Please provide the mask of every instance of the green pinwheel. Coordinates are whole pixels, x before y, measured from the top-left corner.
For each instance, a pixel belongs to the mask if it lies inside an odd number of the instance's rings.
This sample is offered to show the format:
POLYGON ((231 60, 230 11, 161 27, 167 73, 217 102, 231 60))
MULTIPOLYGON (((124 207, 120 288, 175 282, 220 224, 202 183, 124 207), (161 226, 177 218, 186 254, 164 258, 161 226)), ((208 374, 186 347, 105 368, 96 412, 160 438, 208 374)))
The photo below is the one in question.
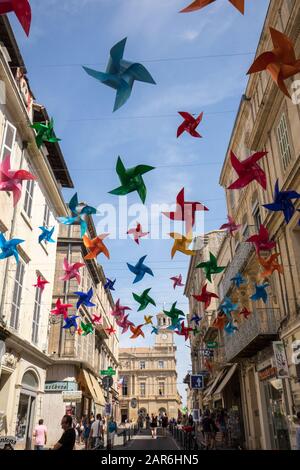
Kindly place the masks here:
POLYGON ((91 322, 83 323, 81 320, 81 329, 85 332, 81 334, 83 335, 81 336, 85 336, 91 333, 93 333, 94 329, 93 324, 91 322))
POLYGON ((54 121, 52 117, 50 121, 51 122, 37 122, 30 126, 32 128, 37 132, 36 139, 36 143, 39 149, 41 147, 44 142, 55 143, 60 141, 62 139, 60 139, 55 136, 54 127, 54 121))
POLYGON ((149 296, 149 291, 150 293, 151 288, 147 288, 149 289, 144 290, 144 292, 140 295, 134 293, 132 294, 134 298, 140 305, 138 311, 141 311, 147 308, 148 305, 151 304, 154 306, 156 306, 156 304, 154 300, 149 296))
POLYGON ((212 282, 212 277, 211 279, 212 274, 217 274, 222 272, 227 267, 223 266, 218 266, 216 257, 210 252, 210 254, 209 252, 210 257, 209 261, 205 262, 203 262, 197 265, 196 268, 200 268, 204 269, 206 275, 206 279, 210 282, 212 282))
POLYGON ((171 318, 172 322, 172 325, 174 325, 178 323, 179 317, 185 317, 185 313, 177 308, 176 307, 177 302, 174 302, 170 310, 171 311, 167 311, 163 310, 164 314, 170 318, 171 318))
POLYGON ((109 192, 111 194, 122 196, 122 195, 126 195, 132 192, 137 191, 143 203, 144 203, 146 199, 146 195, 147 191, 142 175, 156 168, 151 166, 145 165, 139 165, 133 168, 126 169, 120 157, 118 157, 116 168, 117 173, 121 182, 121 186, 109 192))

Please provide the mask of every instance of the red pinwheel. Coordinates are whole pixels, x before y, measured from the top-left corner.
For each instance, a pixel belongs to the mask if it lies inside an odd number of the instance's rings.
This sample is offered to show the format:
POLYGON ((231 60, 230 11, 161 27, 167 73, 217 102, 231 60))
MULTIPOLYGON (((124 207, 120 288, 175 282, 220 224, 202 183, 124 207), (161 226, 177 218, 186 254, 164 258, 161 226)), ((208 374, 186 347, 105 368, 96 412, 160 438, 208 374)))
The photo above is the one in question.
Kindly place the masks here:
POLYGON ((177 287, 182 287, 185 285, 182 282, 182 275, 180 274, 177 276, 172 277, 169 279, 173 281, 173 288, 175 289, 177 287))
POLYGON ((91 319, 92 324, 101 324, 102 315, 101 314, 98 316, 94 314, 92 316, 92 321, 91 319))
POLYGON ((177 138, 183 134, 183 132, 187 132, 188 133, 192 136, 198 138, 202 138, 202 136, 198 133, 196 129, 202 120, 203 115, 203 111, 197 118, 195 118, 190 114, 187 112, 179 112, 180 115, 184 118, 184 122, 178 127, 177 134, 177 138))
POLYGON ((15 13, 25 32, 28 37, 30 29, 31 23, 31 8, 30 4, 28 0, 0 0, 0 15, 6 14, 10 12, 15 12, 15 13))
POLYGON ((176 212, 163 212, 163 216, 164 215, 172 220, 186 221, 186 233, 190 233, 195 222, 195 213, 198 211, 208 211, 209 209, 199 202, 191 202, 185 201, 184 194, 184 187, 178 194, 176 200, 176 212))
POLYGON ((175 330, 175 333, 178 335, 183 336, 185 337, 185 341, 187 341, 189 337, 189 333, 193 331, 193 328, 187 327, 184 324, 184 320, 181 324, 180 332, 179 330, 175 330))
POLYGON ((35 285, 33 285, 33 287, 37 287, 38 288, 42 291, 44 291, 45 285, 48 284, 49 284, 49 282, 45 280, 39 275, 37 279, 37 281, 35 285))
MULTIPOLYGON (((214 2, 216 0, 194 0, 191 4, 179 12, 181 13, 192 12, 203 8, 214 2)), ((243 14, 244 14, 245 6, 245 0, 229 0, 235 8, 236 8, 243 14)))
POLYGON ((232 166, 238 175, 238 179, 227 188, 230 189, 241 189, 245 187, 253 181, 257 181, 263 188, 265 191, 266 187, 266 175, 263 169, 259 166, 257 162, 267 155, 269 152, 257 152, 243 161, 238 160, 238 159, 232 150, 230 157, 232 166))
POLYGON ((246 240, 246 242, 255 244, 256 251, 259 255, 260 251, 270 251, 274 248, 276 247, 276 242, 273 241, 269 239, 269 235, 268 231, 265 227, 265 226, 261 224, 260 226, 259 233, 255 235, 252 236, 246 240))
POLYGON ((232 236, 234 236, 234 232, 239 230, 240 229, 242 225, 239 224, 239 225, 235 223, 234 219, 229 215, 228 216, 228 223, 223 224, 220 228, 220 230, 226 230, 232 236))
POLYGON ((68 309, 73 307, 73 305, 69 304, 63 304, 59 298, 58 298, 56 302, 56 308, 53 310, 51 310, 51 313, 57 315, 63 315, 65 320, 68 316, 68 309))
POLYGON ((15 207, 21 197, 22 185, 23 180, 36 180, 36 178, 29 172, 25 170, 11 170, 10 159, 10 154, 4 158, 4 159, 0 164, 0 191, 6 191, 13 192, 13 203, 15 207))
POLYGON ((131 229, 127 231, 127 234, 132 234, 135 242, 138 244, 139 244, 139 239, 148 235, 150 233, 148 232, 144 232, 142 231, 142 227, 140 223, 137 223, 137 224, 136 228, 131 229))
POLYGON ((105 330, 108 334, 110 336, 115 333, 116 333, 116 331, 112 326, 110 327, 105 329, 105 330))
POLYGON ((194 298, 199 302, 203 302, 204 304, 204 309, 206 310, 209 306, 211 303, 211 299, 214 298, 219 298, 219 296, 217 294, 207 291, 207 284, 205 284, 202 288, 201 294, 199 295, 193 295, 194 298))
POLYGON ((244 316, 245 319, 249 319, 248 318, 251 314, 251 313, 246 307, 242 307, 244 308, 239 312, 239 315, 244 316))

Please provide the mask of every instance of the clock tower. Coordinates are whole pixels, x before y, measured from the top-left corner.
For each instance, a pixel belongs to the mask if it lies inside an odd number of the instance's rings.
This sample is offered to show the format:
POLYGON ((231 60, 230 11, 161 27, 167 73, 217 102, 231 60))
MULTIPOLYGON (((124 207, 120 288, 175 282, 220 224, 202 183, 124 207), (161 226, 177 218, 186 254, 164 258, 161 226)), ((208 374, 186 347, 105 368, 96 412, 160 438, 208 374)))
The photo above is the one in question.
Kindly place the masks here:
POLYGON ((174 332, 171 330, 167 329, 171 324, 171 319, 168 317, 163 313, 159 313, 156 315, 157 321, 157 325, 158 333, 155 338, 155 347, 161 347, 174 346, 174 332))

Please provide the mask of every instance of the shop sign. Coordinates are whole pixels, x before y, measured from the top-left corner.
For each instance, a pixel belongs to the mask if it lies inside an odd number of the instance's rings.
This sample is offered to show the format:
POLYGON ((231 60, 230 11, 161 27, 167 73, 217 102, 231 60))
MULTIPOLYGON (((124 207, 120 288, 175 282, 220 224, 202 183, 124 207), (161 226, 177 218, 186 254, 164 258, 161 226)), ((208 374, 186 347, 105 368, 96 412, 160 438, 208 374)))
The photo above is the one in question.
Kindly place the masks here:
POLYGON ((266 368, 265 369, 258 372, 259 380, 264 381, 262 380, 266 380, 272 377, 276 377, 277 371, 278 370, 274 367, 270 366, 266 368))
POLYGON ((275 364, 274 364, 277 369, 277 377, 280 378, 285 378, 289 377, 289 372, 288 365, 286 357, 284 345, 282 341, 274 341, 273 344, 273 348, 274 354, 275 364))
POLYGON ((292 363, 296 365, 300 364, 300 340, 295 340, 292 344, 292 363))
POLYGON ((78 385, 76 382, 66 381, 49 381, 45 383, 45 392, 54 392, 73 391, 77 391, 78 389, 78 385))
POLYGON ((62 394, 63 401, 74 402, 81 402, 82 396, 82 391, 63 391, 62 394))
POLYGON ((13 448, 16 444, 17 440, 17 438, 12 436, 1 436, 0 439, 0 449, 4 449, 6 446, 11 447, 13 448))

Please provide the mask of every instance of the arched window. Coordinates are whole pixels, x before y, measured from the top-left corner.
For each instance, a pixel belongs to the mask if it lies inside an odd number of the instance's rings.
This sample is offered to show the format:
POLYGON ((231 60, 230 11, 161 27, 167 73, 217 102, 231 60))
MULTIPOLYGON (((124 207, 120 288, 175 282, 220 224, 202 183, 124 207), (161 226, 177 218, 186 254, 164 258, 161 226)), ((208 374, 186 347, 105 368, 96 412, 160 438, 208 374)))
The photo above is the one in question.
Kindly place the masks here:
POLYGON ((23 376, 22 381, 22 386, 25 388, 35 389, 35 391, 38 387, 38 379, 35 373, 31 371, 27 371, 23 376))

